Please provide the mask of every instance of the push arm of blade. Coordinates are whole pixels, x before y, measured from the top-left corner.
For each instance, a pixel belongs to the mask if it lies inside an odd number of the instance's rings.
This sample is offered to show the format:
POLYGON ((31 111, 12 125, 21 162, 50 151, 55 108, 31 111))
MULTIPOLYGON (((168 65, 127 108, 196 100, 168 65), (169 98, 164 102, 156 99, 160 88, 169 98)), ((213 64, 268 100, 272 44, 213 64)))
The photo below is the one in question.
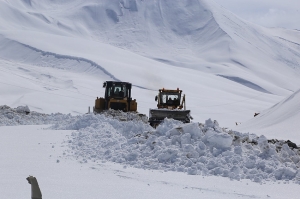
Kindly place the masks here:
POLYGON ((30 176, 26 178, 29 184, 31 184, 31 198, 34 199, 42 199, 42 194, 41 192, 36 178, 32 176, 30 176))
POLYGON ((185 97, 185 93, 182 98, 182 101, 180 105, 180 110, 183 106, 185 111, 186 110, 185 97))

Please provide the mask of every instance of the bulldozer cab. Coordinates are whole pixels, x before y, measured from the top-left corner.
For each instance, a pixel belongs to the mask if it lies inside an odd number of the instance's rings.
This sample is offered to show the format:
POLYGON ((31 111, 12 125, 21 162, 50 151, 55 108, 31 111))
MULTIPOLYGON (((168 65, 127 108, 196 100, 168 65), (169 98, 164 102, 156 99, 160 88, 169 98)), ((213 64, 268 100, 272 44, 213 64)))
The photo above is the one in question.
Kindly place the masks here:
POLYGON ((176 109, 180 109, 182 108, 181 103, 181 98, 182 90, 176 89, 178 90, 171 90, 159 89, 159 92, 155 99, 157 101, 158 101, 157 107, 160 108, 176 109))
POLYGON ((103 85, 104 88, 106 88, 105 93, 105 99, 113 98, 120 99, 127 98, 131 98, 131 84, 126 82, 105 82, 103 85))
POLYGON ((95 102, 94 111, 94 113, 99 113, 105 110, 111 109, 125 111, 123 112, 133 111, 137 111, 137 104, 136 99, 132 100, 131 96, 131 92, 132 84, 127 82, 126 82, 107 81, 103 83, 103 88, 105 88, 105 93, 104 98, 97 98, 95 102))

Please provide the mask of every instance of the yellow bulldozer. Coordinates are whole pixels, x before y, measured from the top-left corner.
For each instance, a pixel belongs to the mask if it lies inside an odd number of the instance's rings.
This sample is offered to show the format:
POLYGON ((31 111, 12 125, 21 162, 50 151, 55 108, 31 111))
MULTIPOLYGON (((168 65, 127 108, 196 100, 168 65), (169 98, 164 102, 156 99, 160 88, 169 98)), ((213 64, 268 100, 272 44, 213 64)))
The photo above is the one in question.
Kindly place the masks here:
POLYGON ((151 126, 155 127, 161 123, 165 118, 173 119, 181 121, 184 123, 190 123, 191 119, 193 119, 191 115, 190 114, 191 110, 186 110, 186 106, 185 95, 182 96, 182 92, 183 91, 178 88, 175 90, 166 89, 162 88, 164 89, 159 89, 159 92, 157 96, 155 96, 155 101, 157 101, 157 109, 150 109, 149 114, 149 118, 148 122, 149 122, 151 126))
POLYGON ((103 88, 105 88, 105 91, 104 98, 98 98, 95 100, 94 113, 101 113, 102 111, 111 109, 116 110, 120 110, 124 112, 130 112, 128 111, 136 112, 137 110, 137 104, 136 99, 132 100, 131 96, 131 92, 132 84, 127 82, 107 81, 103 83, 103 88))

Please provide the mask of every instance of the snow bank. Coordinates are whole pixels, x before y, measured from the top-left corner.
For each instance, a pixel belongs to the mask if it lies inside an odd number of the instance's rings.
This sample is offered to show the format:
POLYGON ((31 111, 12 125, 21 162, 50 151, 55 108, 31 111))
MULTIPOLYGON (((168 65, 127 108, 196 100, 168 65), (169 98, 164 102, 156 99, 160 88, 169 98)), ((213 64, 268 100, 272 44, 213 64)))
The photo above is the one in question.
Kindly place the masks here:
POLYGON ((53 127, 59 129, 78 130, 73 132, 71 137, 66 141, 71 149, 65 152, 67 156, 73 157, 82 163, 105 161, 110 161, 139 168, 148 169, 157 169, 167 171, 172 171, 185 172, 191 175, 216 175, 238 180, 243 179, 249 179, 256 182, 283 180, 291 180, 300 184, 300 174, 299 170, 300 166, 299 157, 300 153, 298 149, 290 148, 286 142, 282 141, 269 142, 264 136, 257 137, 255 134, 244 134, 232 131, 227 131, 219 127, 218 122, 209 119, 203 124, 194 123, 186 124, 173 120, 165 119, 163 124, 154 129, 147 124, 141 121, 121 121, 101 115, 84 115, 69 123, 62 123, 53 127))
POLYGON ((237 180, 248 179, 257 182, 281 180, 290 180, 296 183, 300 183, 300 151, 296 144, 289 141, 268 140, 265 136, 258 137, 254 134, 247 134, 234 131, 228 131, 220 127, 217 121, 207 120, 204 124, 194 123, 186 124, 170 119, 165 119, 163 123, 154 129, 147 123, 143 115, 110 110, 101 114, 87 114, 79 116, 64 115, 59 113, 48 115, 29 111, 28 107, 20 107, 13 109, 7 106, 0 106, 0 125, 53 124, 52 129, 74 130, 71 136, 65 140, 69 148, 64 154, 83 163, 105 161, 110 161, 139 168, 184 172, 191 175, 213 175, 226 177, 237 180))
POLYGON ((49 124, 53 124, 57 123, 61 121, 66 121, 70 120, 75 117, 68 115, 63 114, 59 113, 51 114, 46 114, 35 112, 31 112, 28 106, 20 106, 16 108, 10 108, 9 106, 3 105, 5 106, 0 106, 0 126, 6 126, 27 125, 36 125, 49 124))
MULTIPOLYGON (((72 129, 76 130, 87 127, 97 122, 100 119, 90 114, 85 116, 73 116, 70 114, 64 114, 60 113, 48 114, 40 113, 33 111, 31 112, 28 106, 19 106, 16 108, 12 108, 8 106, 4 105, 0 107, 0 126, 5 126, 28 125, 32 125, 53 124, 55 128, 66 129, 72 129)), ((102 113, 103 118, 109 118, 120 121, 130 121, 135 122, 140 121, 147 124, 147 118, 144 114, 128 113, 124 113, 120 111, 109 110, 102 113)))

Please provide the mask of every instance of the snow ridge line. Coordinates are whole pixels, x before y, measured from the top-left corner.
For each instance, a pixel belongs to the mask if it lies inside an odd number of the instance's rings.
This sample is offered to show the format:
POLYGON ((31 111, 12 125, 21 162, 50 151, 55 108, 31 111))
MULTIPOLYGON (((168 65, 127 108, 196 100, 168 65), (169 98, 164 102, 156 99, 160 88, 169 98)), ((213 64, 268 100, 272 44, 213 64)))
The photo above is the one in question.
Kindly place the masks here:
MULTIPOLYGON (((29 45, 16 41, 14 41, 21 45, 25 47, 35 51, 42 54, 43 56, 47 56, 48 55, 53 56, 58 59, 65 59, 74 60, 80 62, 86 62, 99 69, 104 73, 114 80, 115 81, 121 81, 121 80, 117 78, 112 74, 109 72, 104 68, 95 62, 85 58, 72 56, 68 55, 63 55, 54 53, 41 50, 29 45)), ((155 90, 137 85, 134 84, 132 85, 138 88, 148 90, 155 91, 157 90, 155 90)))
POLYGON ((157 91, 157 89, 146 88, 146 87, 141 86, 133 84, 132 85, 132 86, 142 89, 152 91, 157 91))
POLYGON ((43 56, 47 56, 48 55, 53 56, 58 59, 65 59, 74 60, 80 62, 86 62, 99 69, 105 74, 111 78, 115 81, 121 81, 121 80, 117 78, 112 74, 109 72, 104 68, 95 62, 85 58, 72 56, 68 55, 63 55, 54 53, 41 50, 29 45, 16 41, 14 41, 25 47, 42 54, 43 56))
POLYGON ((280 39, 293 44, 299 46, 300 46, 300 44, 289 40, 285 39, 281 37, 277 37, 280 39))

